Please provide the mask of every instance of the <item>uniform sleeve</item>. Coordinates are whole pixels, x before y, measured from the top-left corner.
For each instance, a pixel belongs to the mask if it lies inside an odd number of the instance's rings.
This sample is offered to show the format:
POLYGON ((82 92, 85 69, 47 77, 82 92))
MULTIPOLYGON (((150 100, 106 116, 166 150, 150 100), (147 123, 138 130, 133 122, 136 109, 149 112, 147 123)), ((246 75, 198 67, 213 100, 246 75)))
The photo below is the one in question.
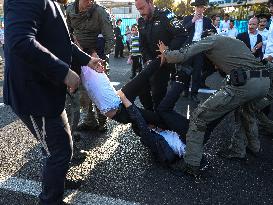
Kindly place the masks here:
POLYGON ((66 18, 67 16, 66 20, 68 28, 70 34, 73 34, 73 29, 71 25, 71 19, 70 14, 72 7, 71 9, 72 5, 69 5, 66 10, 66 18))
POLYGON ((140 50, 143 56, 144 62, 145 62, 152 59, 151 55, 148 53, 150 53, 147 40, 145 35, 142 29, 143 29, 143 21, 145 20, 139 19, 138 23, 139 27, 139 42, 140 50))
POLYGON ((113 27, 110 15, 106 10, 102 9, 100 9, 99 22, 99 23, 101 26, 101 32, 105 40, 105 54, 109 54, 114 45, 114 36, 113 27))
POLYGON ((203 38, 203 39, 189 46, 185 47, 183 47, 179 50, 167 50, 164 52, 164 56, 165 56, 168 63, 183 63, 189 59, 190 58, 197 54, 208 51, 213 48, 215 41, 215 39, 213 38, 203 38))
POLYGON ((169 45, 169 47, 171 50, 178 49, 185 43, 188 37, 188 34, 184 26, 183 25, 183 21, 177 18, 174 14, 174 13, 169 11, 169 13, 165 13, 163 20, 166 25, 167 30, 171 33, 172 37, 172 39, 169 45))

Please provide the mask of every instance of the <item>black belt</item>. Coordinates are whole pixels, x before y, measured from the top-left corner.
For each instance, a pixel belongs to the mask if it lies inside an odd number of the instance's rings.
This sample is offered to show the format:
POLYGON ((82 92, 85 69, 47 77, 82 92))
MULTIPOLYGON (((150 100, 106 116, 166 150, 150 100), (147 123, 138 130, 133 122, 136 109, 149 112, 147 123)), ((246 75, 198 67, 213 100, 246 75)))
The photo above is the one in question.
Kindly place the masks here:
POLYGON ((267 77, 271 76, 269 75, 271 74, 267 71, 269 70, 249 70, 251 71, 246 71, 246 73, 249 72, 249 77, 252 78, 267 77))

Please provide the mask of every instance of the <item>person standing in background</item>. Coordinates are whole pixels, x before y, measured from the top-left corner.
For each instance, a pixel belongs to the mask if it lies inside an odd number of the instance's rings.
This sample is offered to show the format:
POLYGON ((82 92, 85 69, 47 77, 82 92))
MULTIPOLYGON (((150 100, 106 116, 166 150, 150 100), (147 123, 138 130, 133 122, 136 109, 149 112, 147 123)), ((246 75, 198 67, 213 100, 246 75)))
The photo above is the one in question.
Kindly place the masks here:
MULTIPOLYGON (((208 30, 212 30, 214 28, 210 19, 204 16, 204 13, 206 9, 207 4, 207 0, 195 0, 197 1, 191 3, 192 7, 193 5, 195 9, 195 11, 193 15, 185 16, 183 20, 183 24, 185 28, 188 32, 189 34, 188 43, 197 42, 203 37, 203 33, 208 30)), ((200 102, 199 98, 197 97, 199 88, 200 88, 202 80, 202 72, 204 72, 203 68, 205 68, 204 65, 204 57, 202 53, 200 53, 188 60, 186 64, 192 67, 193 67, 192 75, 186 83, 186 87, 184 92, 184 96, 187 97, 189 93, 190 80, 192 80, 191 93, 191 100, 196 103, 200 102)))
MULTIPOLYGON (((86 53, 90 54, 94 51, 99 53, 101 58, 107 61, 107 55, 110 54, 112 48, 114 44, 114 39, 113 28, 111 18, 109 13, 106 8, 98 4, 93 0, 77 0, 67 6, 67 22, 70 33, 76 44, 82 48, 86 53), (99 37, 100 33, 103 37, 103 43, 98 43, 102 40, 99 37), (102 48, 99 44, 103 46, 103 53, 101 52, 102 48)), ((72 128, 77 127, 77 131, 86 131, 95 130, 104 131, 107 129, 105 116, 100 113, 98 109, 96 109, 96 115, 93 109, 93 104, 89 98, 84 88, 80 85, 79 94, 73 94, 73 99, 69 100, 71 96, 68 96, 68 101, 74 101, 67 104, 75 105, 68 109, 72 111, 71 112, 72 119, 69 121, 73 122, 72 128), (83 116, 82 121, 78 126, 79 119, 80 105, 83 111, 83 116)), ((75 132, 75 129, 71 131, 75 132)), ((108 67, 105 65, 106 69, 108 67)))
POLYGON ((141 72, 142 68, 142 56, 140 50, 139 34, 138 31, 137 26, 133 25, 131 28, 132 35, 131 40, 131 52, 132 68, 132 74, 130 78, 132 79, 133 78, 136 76, 136 71, 141 72))
POLYGON ((123 39, 123 34, 122 36, 120 27, 122 23, 122 20, 120 19, 119 18, 116 22, 116 27, 114 28, 115 42, 115 52, 114 57, 117 58, 120 56, 122 58, 124 58, 123 52, 124 48, 123 39))
POLYGON ((262 37, 260 34, 259 35, 257 30, 258 26, 258 19, 255 17, 254 17, 250 19, 248 23, 248 30, 249 31, 238 34, 237 39, 238 39, 244 42, 249 49, 250 49, 254 56, 260 60, 262 60, 263 56, 262 49, 262 37))
POLYGON ((126 33, 125 34, 126 38, 126 42, 128 50, 129 53, 131 49, 131 47, 130 49, 131 39, 132 33, 129 26, 127 24, 126 29, 126 33))
MULTIPOLYGON (((184 28, 180 19, 177 18, 173 12, 168 9, 161 10, 153 5, 153 0, 135 0, 135 4, 137 9, 142 17, 138 19, 139 30, 140 46, 141 51, 145 64, 148 65, 152 61, 156 59, 158 55, 157 46, 158 41, 161 40, 172 49, 178 48, 183 45, 186 41, 187 37, 187 33, 184 28)), ((145 109, 152 110, 156 110, 161 101, 166 94, 171 71, 174 71, 175 69, 174 65, 168 64, 166 63, 159 68, 152 76, 150 79, 150 86, 143 90, 139 97, 141 102, 145 109)))
POLYGON ((258 30, 257 28, 258 33, 262 36, 263 43, 262 50, 263 54, 264 54, 267 42, 268 34, 269 32, 267 28, 266 29, 267 21, 267 16, 263 14, 262 14, 258 16, 259 23, 258 26, 258 30))

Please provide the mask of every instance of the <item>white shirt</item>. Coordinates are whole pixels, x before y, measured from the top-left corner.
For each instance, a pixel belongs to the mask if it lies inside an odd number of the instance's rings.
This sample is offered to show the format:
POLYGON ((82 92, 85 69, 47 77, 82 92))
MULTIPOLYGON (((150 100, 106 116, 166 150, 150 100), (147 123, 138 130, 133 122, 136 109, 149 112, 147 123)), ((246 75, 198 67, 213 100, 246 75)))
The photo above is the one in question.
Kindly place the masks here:
POLYGON ((0 43, 3 44, 4 44, 4 29, 0 29, 0 43))
POLYGON ((161 131, 157 132, 159 131, 153 130, 162 136, 167 142, 170 147, 171 147, 175 154, 177 154, 180 158, 185 154, 185 150, 186 146, 180 139, 178 134, 176 132, 167 130, 161 131))
POLYGON ((88 94, 88 95, 95 104, 100 111, 104 114, 110 111, 118 108, 121 102, 120 98, 119 97, 116 93, 115 89, 111 84, 108 77, 107 77, 105 73, 99 73, 92 69, 87 66, 82 66, 81 69, 81 79, 82 83, 86 90, 88 94))
POLYGON ((248 32, 250 41, 250 46, 252 50, 254 48, 256 43, 257 43, 257 38, 258 32, 255 33, 257 34, 252 34, 248 32))
POLYGON ((264 54, 266 46, 267 42, 267 41, 269 30, 265 28, 265 29, 261 31, 257 29, 258 33, 262 36, 263 45, 262 47, 262 51, 264 54))
POLYGON ((232 29, 230 28, 228 29, 226 34, 227 36, 232 38, 236 38, 238 34, 238 30, 234 27, 232 29))
POLYGON ((197 41, 201 40, 201 36, 203 31, 203 19, 199 19, 195 21, 195 32, 193 38, 194 39, 191 41, 195 42, 193 41, 197 41))
POLYGON ((264 58, 267 58, 269 55, 273 57, 273 22, 271 18, 271 23, 269 29, 267 42, 265 50, 264 58))
POLYGON ((230 28, 230 27, 229 23, 230 25, 230 20, 226 21, 225 22, 224 20, 220 22, 220 30, 221 32, 226 31, 230 28))

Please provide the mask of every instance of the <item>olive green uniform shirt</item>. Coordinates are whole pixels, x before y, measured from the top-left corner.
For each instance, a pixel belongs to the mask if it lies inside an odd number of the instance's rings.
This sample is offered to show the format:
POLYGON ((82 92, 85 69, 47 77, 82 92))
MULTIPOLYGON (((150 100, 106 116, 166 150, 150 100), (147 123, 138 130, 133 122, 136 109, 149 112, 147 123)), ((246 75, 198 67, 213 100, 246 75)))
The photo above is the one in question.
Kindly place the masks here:
POLYGON ((78 2, 77 0, 73 3, 67 6, 67 22, 70 33, 74 35, 82 48, 87 49, 96 49, 98 36, 100 34, 102 34, 105 40, 105 54, 109 54, 114 45, 114 36, 112 22, 109 14, 105 8, 99 5, 94 2, 93 6, 89 9, 87 11, 81 12, 78 11, 78 2))
POLYGON ((199 53, 203 53, 207 56, 210 61, 216 65, 217 69, 222 70, 225 74, 230 74, 231 70, 240 68, 244 68, 248 70, 259 70, 265 68, 261 62, 257 60, 243 42, 239 40, 217 35, 213 35, 205 38, 197 42, 186 47, 183 47, 179 50, 174 50, 172 51, 168 49, 164 51, 164 55, 168 63, 182 63, 186 61, 190 58, 199 53))

